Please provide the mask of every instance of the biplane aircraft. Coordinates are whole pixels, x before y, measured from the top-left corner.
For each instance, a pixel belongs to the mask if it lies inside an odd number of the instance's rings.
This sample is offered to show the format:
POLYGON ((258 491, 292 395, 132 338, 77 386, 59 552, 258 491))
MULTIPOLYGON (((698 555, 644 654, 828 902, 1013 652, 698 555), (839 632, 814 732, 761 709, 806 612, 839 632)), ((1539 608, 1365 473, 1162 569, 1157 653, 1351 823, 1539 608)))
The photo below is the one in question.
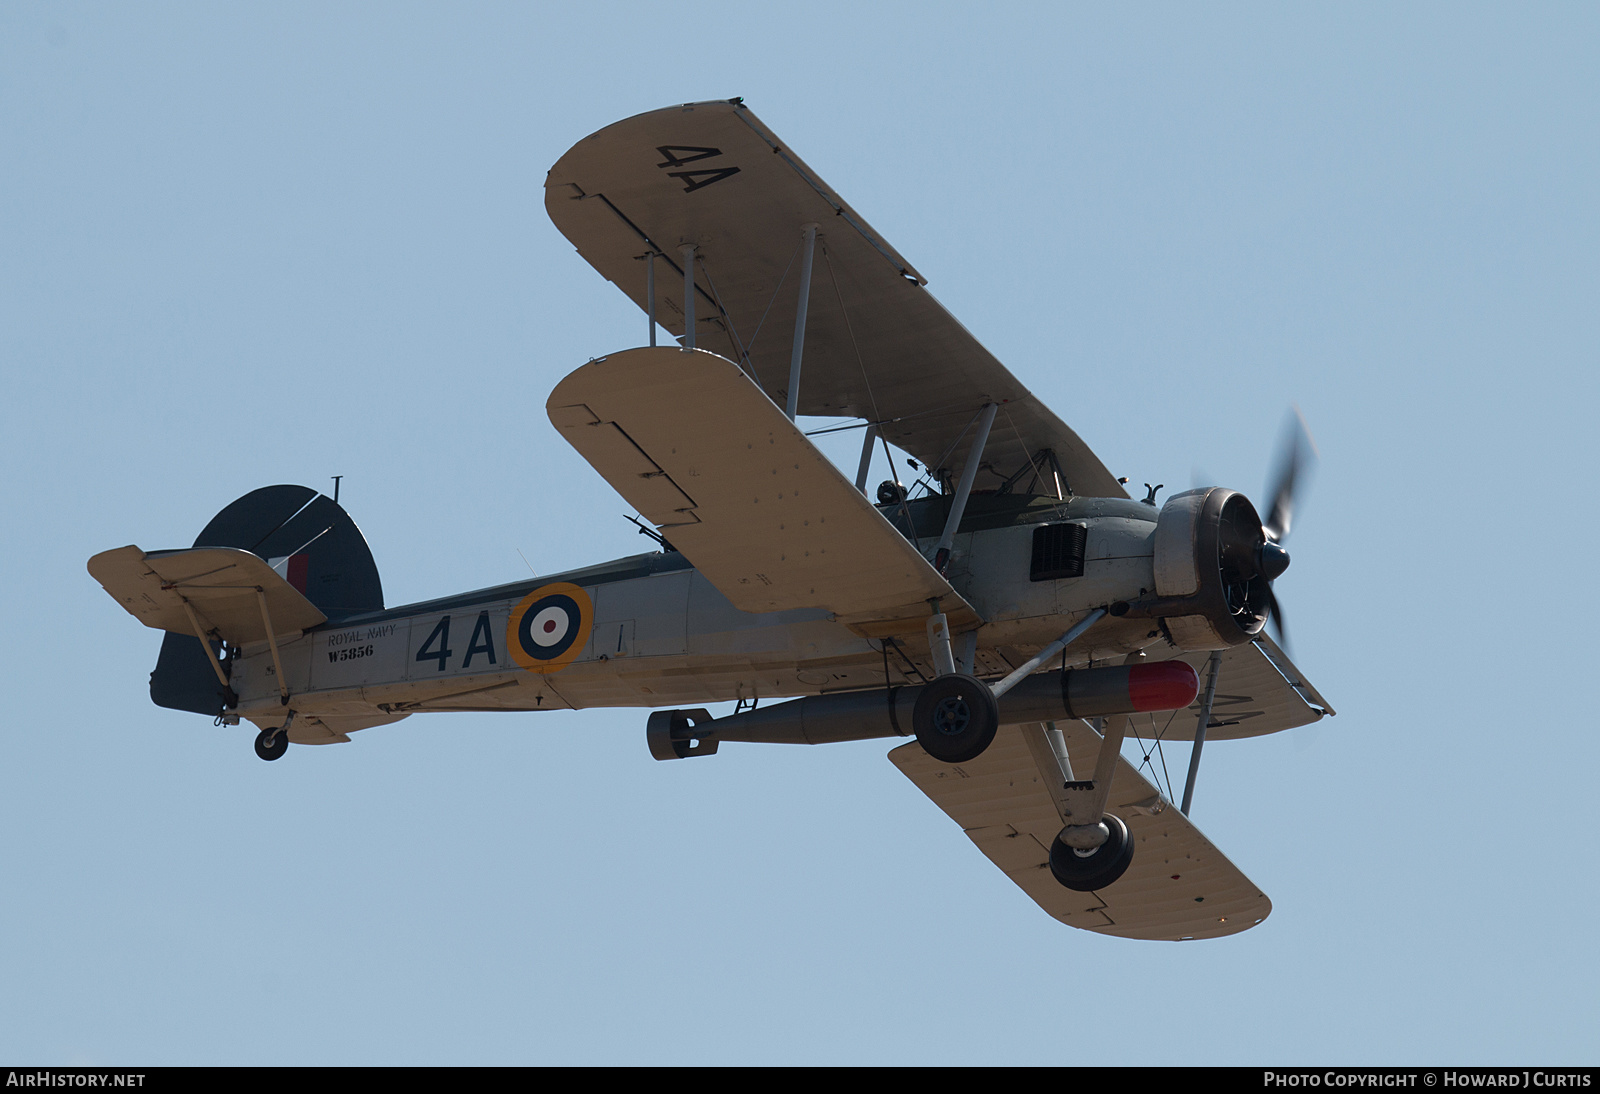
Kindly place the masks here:
POLYGON ((1134 501, 1090 449, 929 295, 924 277, 737 99, 672 107, 617 122, 576 143, 548 172, 546 211, 583 257, 648 313, 650 345, 592 359, 559 381, 546 403, 550 423, 639 514, 660 549, 562 574, 389 608, 366 540, 337 500, 288 484, 256 490, 225 507, 185 550, 124 547, 94 556, 88 570, 139 621, 166 632, 150 687, 156 704, 259 727, 255 750, 264 760, 429 711, 545 711, 598 706, 647 706, 646 744, 658 760, 709 757, 727 742, 808 743, 914 736, 888 758, 1048 914, 1069 925, 1127 938, 1182 939, 1230 935, 1262 921, 1271 903, 1186 817, 1202 743, 1300 727, 1333 711, 1266 632, 1305 444, 1291 443, 1266 521, 1242 493, 1211 487, 1134 501), (1194 741, 1189 782, 1178 808, 1121 753, 1129 733, 1144 741, 1194 741), (854 482, 825 457, 797 423, 820 416, 857 421, 863 444, 854 482), (893 445, 922 475, 909 491, 897 473, 869 491, 868 470, 893 445), (729 702, 735 711, 712 718, 705 705, 729 702), (658 325, 680 344, 655 345, 658 325))

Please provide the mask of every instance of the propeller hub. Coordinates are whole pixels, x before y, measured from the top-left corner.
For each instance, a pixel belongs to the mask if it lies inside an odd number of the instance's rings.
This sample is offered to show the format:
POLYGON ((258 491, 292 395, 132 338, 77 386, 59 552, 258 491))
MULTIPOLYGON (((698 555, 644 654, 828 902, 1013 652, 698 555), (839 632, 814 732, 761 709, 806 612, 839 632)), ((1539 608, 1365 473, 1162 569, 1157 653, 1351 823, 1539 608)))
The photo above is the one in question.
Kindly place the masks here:
POLYGON ((1277 579, 1290 565, 1290 554, 1279 544, 1268 538, 1257 551, 1257 560, 1260 572, 1269 582, 1277 579))

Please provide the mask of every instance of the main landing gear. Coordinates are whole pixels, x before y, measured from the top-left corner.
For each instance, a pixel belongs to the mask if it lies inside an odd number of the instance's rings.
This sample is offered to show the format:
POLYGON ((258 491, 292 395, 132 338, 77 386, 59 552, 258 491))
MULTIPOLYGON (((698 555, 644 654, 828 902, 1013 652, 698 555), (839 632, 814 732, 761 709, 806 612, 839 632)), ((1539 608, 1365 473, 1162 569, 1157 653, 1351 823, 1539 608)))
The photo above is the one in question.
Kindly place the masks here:
POLYGON ((953 673, 940 676, 922 690, 913 710, 913 725, 918 741, 929 755, 946 763, 960 763, 974 759, 984 751, 993 740, 999 723, 999 704, 988 686, 967 674, 953 673))
POLYGON ((1082 825, 1065 827, 1052 843, 1049 854, 1049 864, 1052 874, 1061 885, 1074 891, 1091 892, 1105 888, 1120 878, 1130 865, 1133 855, 1134 843, 1124 822, 1114 814, 1105 813, 1100 826, 1082 825), (1097 846, 1085 847, 1071 846, 1067 841, 1078 843, 1085 842, 1083 832, 1101 826, 1107 833, 1105 840, 1097 846))
POLYGON ((255 751, 259 758, 266 761, 273 761, 282 757, 286 752, 289 742, 287 734, 288 727, 285 725, 261 730, 255 741, 255 751))
POLYGON ((1101 739, 1092 780, 1075 779, 1064 733, 1053 722, 1027 725, 1020 727, 1041 777, 1047 785, 1055 784, 1050 794, 1063 826, 1051 843, 1047 859, 1052 876, 1065 888, 1080 892, 1095 892, 1111 886, 1127 872, 1135 853, 1135 841, 1125 821, 1106 810, 1111 782, 1129 720, 1125 715, 1097 719, 1101 739))

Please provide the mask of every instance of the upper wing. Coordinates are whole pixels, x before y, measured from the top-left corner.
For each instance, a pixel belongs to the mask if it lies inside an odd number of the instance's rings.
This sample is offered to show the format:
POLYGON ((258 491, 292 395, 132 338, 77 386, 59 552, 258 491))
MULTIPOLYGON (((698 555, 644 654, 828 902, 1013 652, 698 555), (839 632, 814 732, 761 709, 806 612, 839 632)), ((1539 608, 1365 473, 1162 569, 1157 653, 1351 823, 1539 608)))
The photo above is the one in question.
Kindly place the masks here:
POLYGON ((976 625, 978 616, 924 558, 733 363, 708 352, 663 347, 629 350, 589 362, 561 381, 549 397, 546 411, 561 434, 738 608, 752 613, 821 606, 871 636, 922 632, 930 613, 928 599, 940 598, 954 625, 976 625))
MULTIPOLYGON (((1129 869, 1117 882, 1095 893, 1069 891, 1056 882, 1048 866, 1049 847, 1063 824, 1019 726, 1002 726, 990 746, 975 760, 952 766, 933 759, 915 742, 890 751, 890 760, 960 826, 979 849, 1049 914, 1063 923, 1104 934, 1154 940, 1181 940, 1223 936, 1249 929, 1270 914, 1270 900, 1131 765, 1119 757, 1107 809, 1126 821, 1136 847, 1129 869)), ((1083 721, 1059 721, 1075 769, 1092 770, 1100 739, 1083 721)))
POLYGON ((233 645, 264 641, 269 637, 262 611, 262 596, 274 636, 294 634, 325 622, 327 617, 265 561, 247 550, 214 547, 146 553, 134 545, 100 553, 89 560, 88 570, 117 602, 148 627, 189 635, 196 635, 184 603, 195 613, 204 633, 216 633, 233 645))
POLYGON ((922 276, 736 99, 667 108, 620 121, 579 142, 550 169, 545 204, 554 223, 588 261, 643 308, 647 303, 646 253, 655 252, 657 321, 681 338, 685 329, 680 245, 696 244, 696 345, 716 348, 746 367, 775 403, 786 405, 799 278, 798 249, 804 225, 820 224, 805 342, 799 413, 858 417, 881 423, 882 434, 935 471, 960 472, 971 437, 962 435, 983 405, 1002 405, 985 450, 978 489, 992 489, 1033 461, 1048 481, 1052 455, 1071 491, 1084 496, 1127 496, 1085 443, 1034 396, 926 291, 922 276))

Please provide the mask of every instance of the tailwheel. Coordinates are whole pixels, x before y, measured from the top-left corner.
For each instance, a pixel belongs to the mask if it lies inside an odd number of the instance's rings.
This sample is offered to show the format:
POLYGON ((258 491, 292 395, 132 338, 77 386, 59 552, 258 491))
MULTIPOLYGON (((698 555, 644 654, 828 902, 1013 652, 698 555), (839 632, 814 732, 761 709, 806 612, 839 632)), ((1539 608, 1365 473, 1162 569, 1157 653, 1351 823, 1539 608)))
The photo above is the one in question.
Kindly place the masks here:
POLYGON ((282 757, 288 748, 287 726, 263 729, 255 741, 255 751, 259 758, 266 761, 273 761, 282 757))
POLYGON ((1105 813, 1102 819, 1108 833, 1104 842, 1095 847, 1081 848, 1071 846, 1066 840, 1093 826, 1071 826, 1063 829, 1053 842, 1049 854, 1049 863, 1052 874, 1061 885, 1074 891, 1089 892, 1106 888, 1120 878, 1130 865, 1134 849, 1132 838, 1124 822, 1113 814, 1105 813))
POLYGON ((975 758, 985 750, 994 738, 999 718, 998 703, 988 686, 974 678, 963 674, 948 674, 939 677, 923 689, 916 702, 913 713, 913 725, 918 741, 930 756, 947 763, 961 763, 975 758))

